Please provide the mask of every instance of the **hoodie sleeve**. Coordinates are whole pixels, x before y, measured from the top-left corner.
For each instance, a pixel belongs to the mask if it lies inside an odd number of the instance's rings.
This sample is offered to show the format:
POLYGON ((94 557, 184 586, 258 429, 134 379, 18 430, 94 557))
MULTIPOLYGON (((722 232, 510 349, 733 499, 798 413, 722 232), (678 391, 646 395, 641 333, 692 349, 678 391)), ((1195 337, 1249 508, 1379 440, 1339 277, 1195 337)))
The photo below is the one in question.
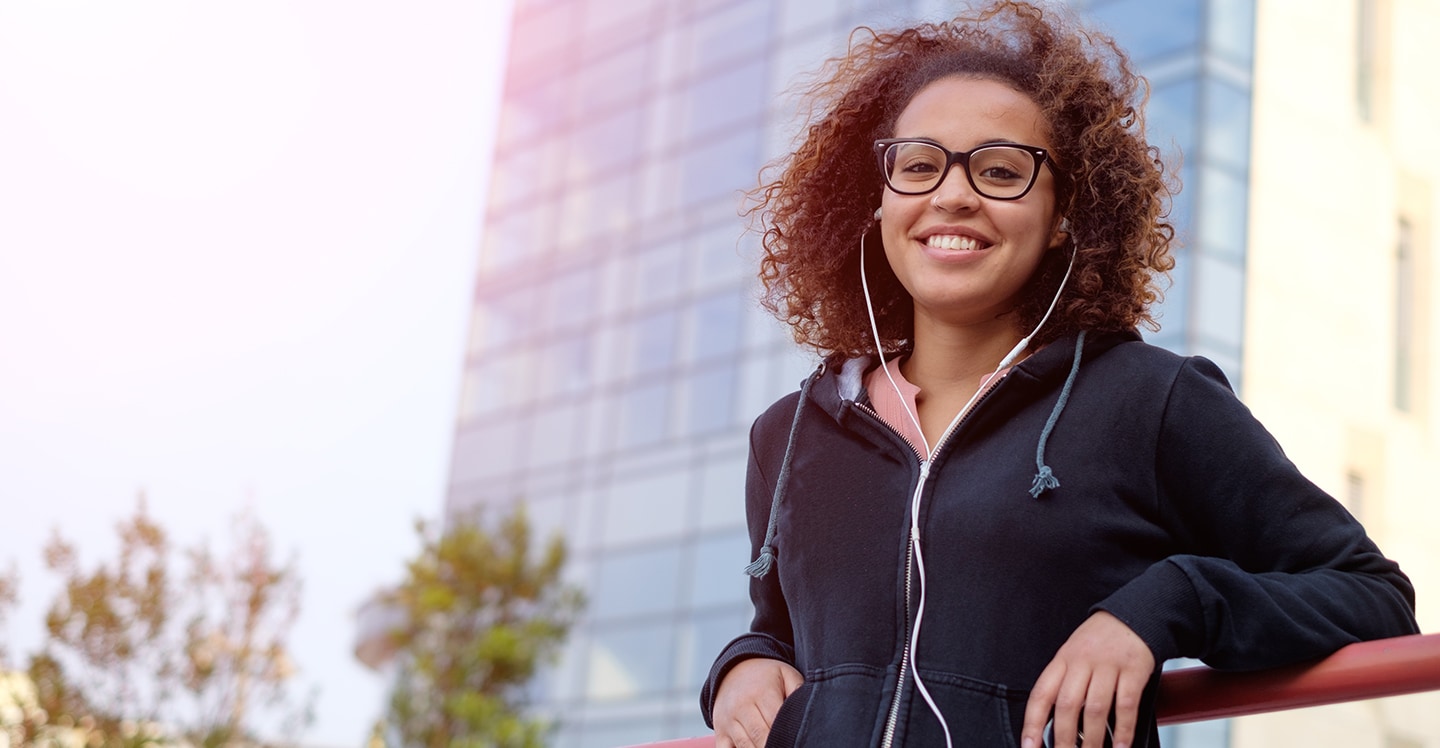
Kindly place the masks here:
POLYGON ((1275 440, 1232 393, 1218 367, 1205 359, 1191 358, 1180 369, 1167 400, 1155 456, 1159 509, 1185 553, 1161 560, 1094 607, 1115 614, 1147 642, 1158 662, 1178 656, 1195 657, 1219 669, 1249 670, 1273 667, 1321 657, 1353 642, 1416 633, 1413 586, 1394 562, 1384 557, 1360 525, 1339 503, 1304 477, 1285 456, 1275 440))
MULTIPOLYGON (((721 682, 730 669, 743 660, 766 656, 795 666, 794 643, 788 608, 780 585, 778 568, 773 568, 760 578, 750 578, 749 585, 754 614, 749 632, 741 635, 727 644, 713 664, 700 695, 700 704, 705 723, 713 729, 713 709, 716 693, 721 682)), ((757 446, 757 438, 763 430, 767 415, 795 409, 797 394, 781 401, 757 421, 751 431, 751 443, 746 482, 746 516, 751 545, 751 558, 757 557, 765 539, 774 488, 758 455, 768 453, 763 446, 757 446)), ((778 469, 771 469, 771 475, 778 473, 778 469)), ((783 561, 777 554, 776 564, 783 561)))

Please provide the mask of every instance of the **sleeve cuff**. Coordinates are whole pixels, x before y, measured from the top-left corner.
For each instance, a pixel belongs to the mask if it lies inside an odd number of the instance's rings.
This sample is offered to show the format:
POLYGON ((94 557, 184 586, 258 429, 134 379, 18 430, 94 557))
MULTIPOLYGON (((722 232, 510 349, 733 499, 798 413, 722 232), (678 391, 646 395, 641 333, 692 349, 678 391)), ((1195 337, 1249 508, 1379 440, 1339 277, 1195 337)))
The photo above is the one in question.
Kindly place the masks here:
POLYGON ((1168 659, 1195 655, 1198 642, 1203 639, 1204 611, 1200 598, 1185 571, 1169 559, 1153 565, 1146 571, 1094 606, 1090 613, 1103 610, 1115 616, 1127 625, 1149 646, 1158 666, 1168 659))
POLYGON ((749 633, 732 640, 717 658, 703 687, 700 697, 700 704, 705 723, 713 729, 712 712, 716 693, 719 685, 729 670, 744 660, 761 657, 779 660, 793 665, 794 656, 792 647, 767 634, 749 633))

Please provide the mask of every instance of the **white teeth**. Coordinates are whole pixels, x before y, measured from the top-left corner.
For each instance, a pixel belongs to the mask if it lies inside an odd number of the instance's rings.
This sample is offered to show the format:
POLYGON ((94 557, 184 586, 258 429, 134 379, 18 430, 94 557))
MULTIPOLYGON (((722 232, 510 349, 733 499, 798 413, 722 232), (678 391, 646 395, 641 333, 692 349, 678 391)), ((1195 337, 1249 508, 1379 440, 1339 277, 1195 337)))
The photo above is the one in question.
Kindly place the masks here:
POLYGON ((979 241, 973 238, 955 235, 933 235, 927 238, 927 245, 933 248, 962 251, 974 251, 979 249, 979 241))

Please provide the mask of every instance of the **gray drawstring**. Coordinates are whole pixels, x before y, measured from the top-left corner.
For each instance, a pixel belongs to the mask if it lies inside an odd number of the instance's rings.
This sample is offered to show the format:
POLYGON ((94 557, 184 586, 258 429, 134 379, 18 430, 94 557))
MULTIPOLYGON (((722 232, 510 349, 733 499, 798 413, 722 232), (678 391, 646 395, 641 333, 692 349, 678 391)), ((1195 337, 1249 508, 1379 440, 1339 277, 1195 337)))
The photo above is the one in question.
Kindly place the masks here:
POLYGON ((745 573, 757 579, 766 575, 773 566, 775 555, 772 545, 778 524, 779 516, 778 512, 789 476, 792 458, 801 415, 806 402, 810 386, 825 370, 823 362, 812 376, 808 377, 802 384, 773 497, 764 541, 758 557, 745 567, 745 573))
POLYGON ((1060 484, 1050 467, 1044 464, 1044 454, 1047 441, 1067 402, 1077 375, 1081 362, 1085 331, 1082 330, 1078 335, 1071 368, 1058 399, 1043 429, 1038 443, 1036 455, 1037 473, 1030 489, 1031 497, 1038 498, 1047 490, 1057 488, 1060 484))

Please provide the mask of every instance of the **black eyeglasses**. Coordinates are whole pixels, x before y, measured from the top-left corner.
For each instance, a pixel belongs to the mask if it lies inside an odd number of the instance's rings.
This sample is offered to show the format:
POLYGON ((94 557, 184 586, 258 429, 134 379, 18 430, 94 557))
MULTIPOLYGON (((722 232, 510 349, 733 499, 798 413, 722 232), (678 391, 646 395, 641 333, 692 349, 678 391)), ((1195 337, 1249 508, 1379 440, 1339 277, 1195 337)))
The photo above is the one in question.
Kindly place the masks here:
POLYGON ((1049 156, 1044 148, 1012 143, 985 144, 967 152, 951 152, 933 140, 896 138, 877 140, 874 147, 886 185, 894 192, 905 195, 918 195, 930 193, 938 188, 954 164, 960 163, 972 188, 980 195, 994 200, 1014 200, 1024 197, 1036 182, 1041 165, 1047 163, 1049 156))

